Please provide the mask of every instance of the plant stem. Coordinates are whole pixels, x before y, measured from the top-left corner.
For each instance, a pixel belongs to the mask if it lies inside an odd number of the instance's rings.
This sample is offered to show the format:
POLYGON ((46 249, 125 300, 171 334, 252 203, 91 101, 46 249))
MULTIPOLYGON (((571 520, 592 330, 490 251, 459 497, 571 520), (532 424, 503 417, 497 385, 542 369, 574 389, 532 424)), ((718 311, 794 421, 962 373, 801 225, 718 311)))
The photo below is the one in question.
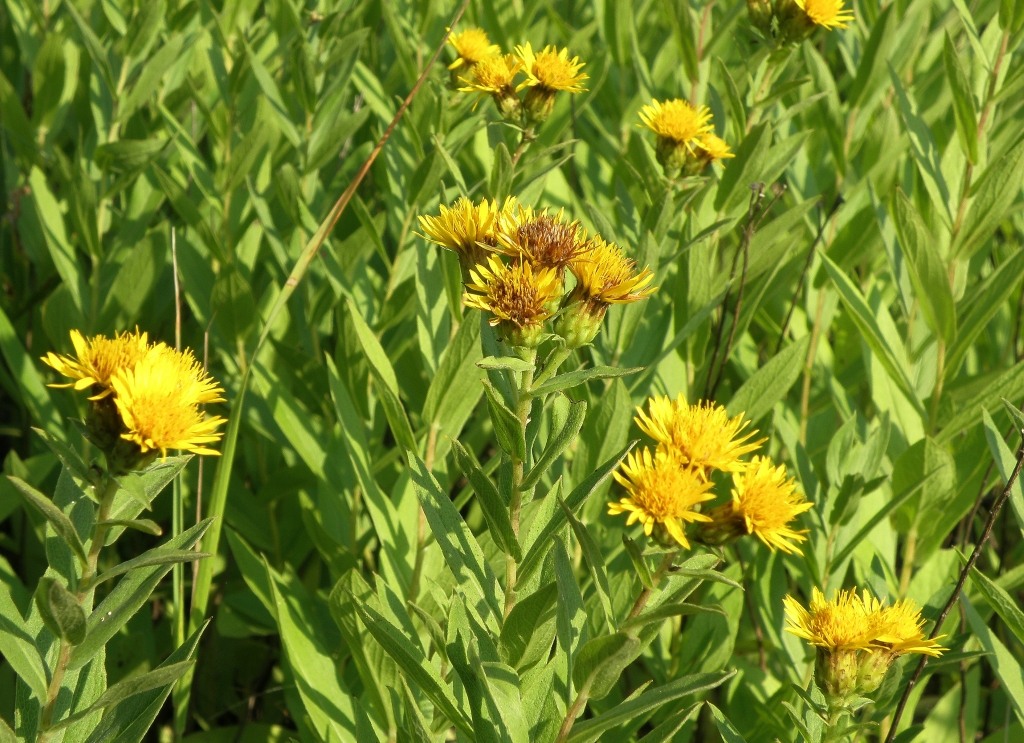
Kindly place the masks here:
POLYGON ((532 126, 522 130, 522 135, 519 143, 515 151, 512 156, 511 161, 512 167, 515 168, 529 146, 536 138, 536 133, 532 126))
POLYGON ((826 731, 821 743, 831 743, 835 741, 840 741, 841 723, 848 713, 847 709, 843 707, 834 708, 830 706, 828 717, 826 721, 826 731))
POLYGON ((563 346, 561 346, 552 351, 546 362, 544 368, 541 372, 533 381, 532 388, 538 387, 548 381, 557 371, 564 362, 568 359, 573 350, 563 346))
MULTIPOLYGON (((92 587, 98 571, 99 558, 110 527, 104 523, 109 517, 114 498, 120 488, 112 475, 106 473, 97 488, 100 498, 86 563, 75 594, 76 601, 86 609, 91 601, 92 587)), ((62 638, 56 664, 47 691, 47 698, 40 720, 40 731, 37 738, 37 743, 45 743, 48 737, 48 730, 52 724, 58 698, 70 659, 72 644, 62 638)))
POLYGON ((672 551, 665 555, 652 577, 652 588, 645 587, 639 594, 626 618, 626 621, 636 618, 642 611, 645 607, 653 593, 654 588, 657 588, 663 576, 672 567, 679 551, 672 551))
MULTIPOLYGON (((537 353, 535 349, 527 349, 522 352, 522 358, 530 364, 530 368, 522 372, 516 394, 515 412, 525 441, 533 399, 532 388, 534 384, 534 371, 537 353)), ((522 488, 526 463, 524 459, 512 456, 512 484, 509 505, 510 520, 514 538, 518 542, 523 493, 522 488)), ((511 550, 506 556, 506 575, 504 617, 508 617, 516 603, 517 561, 511 550)))

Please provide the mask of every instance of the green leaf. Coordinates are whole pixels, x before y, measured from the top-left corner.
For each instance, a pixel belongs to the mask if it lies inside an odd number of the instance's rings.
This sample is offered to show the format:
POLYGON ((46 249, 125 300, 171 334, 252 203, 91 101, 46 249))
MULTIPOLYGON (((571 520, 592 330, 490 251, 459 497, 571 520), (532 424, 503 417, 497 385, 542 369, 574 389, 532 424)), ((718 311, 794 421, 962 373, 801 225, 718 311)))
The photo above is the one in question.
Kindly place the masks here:
POLYGON ((50 577, 42 577, 35 593, 35 602, 44 623, 56 636, 73 645, 78 645, 84 640, 86 632, 86 620, 85 613, 79 601, 62 582, 50 577))
POLYGON ((400 401, 398 380, 387 354, 351 299, 347 299, 348 314, 375 381, 382 408, 397 442, 407 451, 417 451, 416 441, 404 407, 400 401))
POLYGON ((718 687, 737 672, 733 670, 715 673, 697 674, 680 678, 658 688, 647 691, 637 697, 623 702, 600 714, 593 718, 576 723, 568 739, 568 743, 587 743, 598 739, 601 734, 643 714, 647 714, 677 699, 718 687))
POLYGON ((978 163, 978 132, 976 107, 968 78, 954 44, 947 31, 944 38, 943 59, 946 74, 945 78, 949 84, 953 99, 953 107, 958 137, 969 162, 978 163))
POLYGON ((394 660, 411 681, 416 684, 438 709, 457 727, 472 738, 473 729, 471 720, 458 706, 447 685, 443 681, 423 653, 418 638, 406 636, 401 629, 388 622, 383 616, 369 605, 357 604, 356 609, 363 623, 374 638, 394 660))
POLYGON ((48 521, 56 533, 68 546, 72 550, 83 566, 87 563, 86 553, 76 530, 70 519, 54 502, 22 480, 14 476, 8 475, 8 478, 26 501, 40 512, 48 521))
POLYGON ((943 264, 935 239, 929 233, 917 211, 902 190, 898 190, 890 207, 903 255, 906 259, 916 298, 926 321, 933 332, 947 344, 951 343, 956 333, 956 320, 953 296, 947 271, 943 264))
POLYGON ((498 546, 507 554, 512 554, 517 561, 522 560, 521 549, 513 531, 507 504, 491 480, 484 472, 474 456, 457 440, 452 440, 452 449, 457 465, 469 481, 476 494, 490 532, 498 546))
POLYGON ((521 461, 526 461, 526 449, 525 428, 513 411, 505 404, 500 395, 489 382, 484 381, 483 385, 488 404, 491 420, 498 443, 508 455, 521 461))
POLYGON ((134 529, 154 536, 160 536, 164 533, 162 527, 154 521, 147 519, 109 519, 100 522, 98 524, 109 527, 121 527, 134 529))
POLYGON ((517 372, 523 372, 535 370, 534 364, 517 357, 502 356, 502 357, 488 356, 479 360, 476 365, 485 370, 505 370, 517 372))
POLYGON ((623 532, 622 539, 626 552, 632 563, 634 571, 642 584, 646 589, 654 589, 654 584, 652 574, 643 553, 642 549, 633 539, 623 532))
POLYGON ((509 151, 504 143, 499 142, 493 153, 494 157, 489 184, 490 198, 502 201, 510 194, 514 169, 509 151))
POLYGON ((50 729, 54 731, 61 729, 97 711, 121 702, 137 694, 170 687, 194 665, 195 661, 191 659, 167 665, 162 665, 156 669, 121 681, 111 686, 89 707, 68 717, 53 725, 50 729))
POLYGON ((584 644, 574 660, 573 683, 578 690, 587 689, 591 699, 600 700, 608 694, 618 681, 624 669, 637 658, 642 650, 642 642, 633 635, 621 631, 610 635, 596 637, 584 644))
POLYGON ((996 407, 1003 398, 1018 399, 1024 391, 1024 360, 998 374, 994 379, 990 379, 983 387, 977 388, 971 398, 959 405, 959 410, 950 420, 942 422, 941 429, 935 438, 938 443, 947 444, 958 434, 978 424, 981 419, 981 409, 991 409, 996 407))
POLYGON ((953 252, 954 256, 962 259, 973 255, 994 233, 1013 207, 1024 184, 1024 141, 1020 141, 1001 157, 992 157, 987 168, 980 178, 953 252))
POLYGON ((556 600, 558 593, 556 581, 551 581, 516 604, 503 623, 500 636, 499 648, 506 663, 516 668, 527 667, 546 657, 550 650, 555 629, 554 623, 556 600))
POLYGON ((823 253, 820 258, 825 269, 839 293, 839 297, 850 313, 850 317, 860 331, 863 338, 892 379, 921 413, 920 404, 903 364, 898 360, 895 352, 887 342, 872 311, 860 292, 842 270, 823 253))
POLYGON ((723 743, 746 743, 745 739, 739 733, 725 715, 713 704, 709 702, 706 704, 711 711, 717 728, 723 739, 723 743))
POLYGON ((724 610, 719 605, 692 604, 683 602, 664 604, 625 622, 620 626, 623 631, 636 629, 655 622, 661 622, 666 619, 678 616, 686 616, 701 613, 715 613, 723 616, 727 616, 724 610))
POLYGON ((718 213, 730 211, 742 201, 746 201, 749 196, 748 187, 760 178, 763 162, 772 138, 771 126, 765 122, 753 127, 746 135, 725 169, 718 186, 714 207, 718 213))
POLYGON ((128 171, 139 170, 145 167, 168 149, 169 140, 163 139, 150 139, 138 140, 124 139, 118 141, 102 144, 97 147, 94 154, 95 161, 101 168, 116 171, 128 171))
POLYGON ((588 406, 584 399, 570 403, 569 411, 564 424, 550 440, 532 468, 523 479, 522 488, 525 491, 535 486, 540 479, 551 467, 567 448, 574 443, 584 423, 588 406))
POLYGON ((31 633, 6 584, 0 582, 0 654, 18 676, 27 686, 40 704, 45 703, 48 683, 47 674, 44 663, 31 633))
POLYGON ((558 375, 531 390, 532 394, 536 397, 540 397, 556 392, 578 386, 593 380, 615 378, 629 375, 642 371, 644 367, 623 368, 604 366, 597 366, 590 368, 574 371, 558 375))
POLYGON ((480 324, 474 317, 467 317, 460 325, 452 341, 444 352, 436 374, 430 384, 423 407, 422 420, 438 426, 442 432, 453 438, 457 437, 461 429, 483 392, 482 380, 485 372, 476 365, 483 355, 480 349, 480 324))
MULTIPOLYGON (((995 464, 1003 482, 1008 482, 1017 461, 1015 453, 1008 447, 1001 431, 997 428, 988 411, 983 409, 982 413, 986 439, 995 464)), ((1024 534, 1024 482, 1018 477, 1008 497, 1011 507, 1019 528, 1024 534)), ((1016 433, 1013 439, 1019 439, 1023 427, 1019 412, 1014 413, 1015 408, 1004 400, 1004 405, 1011 410, 1011 415, 1015 419, 1016 433)))
MULTIPOLYGON (((139 568, 125 575, 88 617, 86 638, 72 652, 68 666, 70 670, 81 668, 102 649, 106 644, 151 597, 160 581, 170 569, 173 563, 163 563, 139 568)), ((199 541, 213 521, 209 517, 169 540, 162 546, 167 549, 188 550, 199 541)))
POLYGON ((579 544, 592 577, 603 609, 607 626, 611 631, 614 620, 614 616, 611 601, 611 591, 601 550, 596 543, 585 525, 572 513, 559 496, 558 502, 579 544))
POLYGON ((415 453, 409 453, 409 463, 413 479, 426 519, 448 565, 467 600, 469 608, 477 611, 495 630, 502 613, 498 598, 501 593, 497 580, 489 565, 484 558, 482 549, 448 496, 443 492, 433 476, 415 453))
POLYGON ((138 568, 159 565, 170 565, 194 561, 211 556, 207 553, 190 550, 182 550, 163 547, 157 547, 146 552, 139 556, 123 562, 99 575, 92 585, 97 585, 138 568))
POLYGON ((969 624, 975 638, 986 652, 985 660, 1001 683, 1001 690, 1007 697, 1018 720, 1024 725, 1024 672, 1018 655, 1008 650, 977 612, 965 595, 961 600, 969 624))
MULTIPOLYGON (((1024 642, 1024 613, 1021 609, 1018 601, 975 566, 971 570, 970 575, 971 581, 984 597, 989 606, 996 612, 1010 631, 1019 641, 1024 642)), ((962 561, 966 564, 966 558, 961 557, 962 561)))
POLYGON ((19 743, 18 737, 5 721, 0 717, 0 743, 19 743))
POLYGON ((751 422, 756 422, 766 415, 779 400, 783 399, 789 390, 799 377, 805 363, 811 336, 805 336, 796 342, 784 348, 765 364, 761 365, 752 373, 735 393, 726 405, 730 415, 742 415, 751 422))
MULTIPOLYGON (((609 477, 636 442, 632 442, 606 461, 575 487, 565 500, 565 504, 573 514, 578 511, 591 493, 609 477)), ((554 510, 549 520, 541 528, 519 567, 518 581, 525 581, 531 573, 541 565, 542 559, 550 549, 549 539, 563 526, 565 516, 562 510, 554 510)))
POLYGON ((51 435, 42 429, 34 428, 32 430, 37 434, 60 461, 63 466, 76 478, 84 482, 91 482, 91 477, 89 468, 74 449, 65 442, 51 435))

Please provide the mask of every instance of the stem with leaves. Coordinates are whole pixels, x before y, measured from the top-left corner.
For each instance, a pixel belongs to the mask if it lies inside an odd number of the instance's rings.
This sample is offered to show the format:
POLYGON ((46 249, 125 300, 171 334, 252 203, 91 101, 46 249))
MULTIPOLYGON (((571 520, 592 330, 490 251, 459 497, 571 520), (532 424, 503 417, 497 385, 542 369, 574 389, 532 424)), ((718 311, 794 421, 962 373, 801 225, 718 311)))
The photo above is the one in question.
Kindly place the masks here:
MULTIPOLYGON (((521 350, 521 354, 524 361, 528 362, 529 367, 520 373, 519 382, 516 392, 515 414, 519 423, 522 439, 526 441, 526 431, 529 421, 534 397, 532 392, 537 352, 535 348, 521 350)), ((514 537, 518 542, 520 526, 520 518, 523 498, 522 485, 525 473, 526 461, 518 456, 512 455, 512 482, 509 506, 511 527, 514 537)), ((506 619, 516 604, 517 561, 511 551, 506 556, 506 578, 504 615, 506 619)))

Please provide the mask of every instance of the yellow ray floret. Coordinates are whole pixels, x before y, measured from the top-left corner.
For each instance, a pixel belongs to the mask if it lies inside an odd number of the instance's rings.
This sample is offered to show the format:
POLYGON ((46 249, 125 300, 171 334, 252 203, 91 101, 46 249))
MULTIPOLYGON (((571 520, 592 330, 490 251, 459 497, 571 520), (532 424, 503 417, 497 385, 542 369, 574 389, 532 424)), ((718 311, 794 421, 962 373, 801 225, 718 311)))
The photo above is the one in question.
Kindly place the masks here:
POLYGON ((635 420, 639 428, 649 436, 678 454, 683 461, 696 468, 706 477, 713 470, 732 472, 742 471, 746 466, 741 457, 759 447, 763 440, 750 441, 757 433, 754 429, 741 436, 742 430, 750 424, 740 414, 730 419, 724 407, 707 401, 689 405, 680 394, 674 401, 666 396, 655 396, 649 400, 647 413, 639 407, 635 420))
POLYGON ((517 91, 529 87, 538 87, 548 91, 564 91, 572 93, 579 93, 585 90, 582 84, 588 79, 588 75, 579 71, 585 65, 575 55, 570 59, 567 47, 560 50, 550 44, 535 54, 530 43, 515 48, 527 78, 517 87, 517 91))
POLYGON ((923 629, 924 621, 917 606, 910 599, 903 599, 890 606, 880 606, 874 616, 874 638, 876 643, 887 647, 897 654, 916 653, 937 657, 945 650, 936 641, 942 637, 932 639, 926 638, 923 629))
POLYGON ((466 286, 463 301, 466 306, 490 312, 493 316, 489 322, 493 327, 504 321, 521 328, 538 327, 551 316, 554 303, 562 294, 562 283, 554 270, 546 268, 536 269, 527 262, 504 263, 496 255, 490 255, 485 263, 478 264, 470 270, 470 281, 466 286))
POLYGON ((448 66, 453 70, 463 66, 471 67, 484 59, 501 54, 498 46, 491 43, 485 31, 477 27, 471 27, 460 32, 451 34, 448 40, 457 54, 457 59, 448 66))
POLYGON ((501 94, 513 91, 512 82, 522 66, 522 61, 516 56, 511 54, 503 55, 500 54, 484 58, 473 65, 468 75, 458 78, 465 85, 458 89, 463 92, 473 92, 485 94, 501 94))
POLYGON ((126 430, 121 437, 138 445, 142 453, 157 449, 165 456, 168 449, 178 449, 201 454, 217 455, 205 445, 219 440, 222 434, 215 430, 226 421, 220 417, 206 418, 199 407, 202 403, 222 401, 222 389, 206 373, 189 351, 180 352, 162 344, 153 347, 130 369, 121 369, 111 380, 115 403, 126 430))
POLYGON ((715 134, 708 132, 699 136, 697 141, 696 148, 697 155, 713 161, 730 158, 735 156, 726 142, 715 134))
POLYGON ((73 387, 77 390, 99 388, 91 399, 102 399, 110 394, 110 379, 121 369, 130 368, 145 355, 149 347, 147 333, 141 333, 137 329, 134 333, 122 332, 110 339, 101 334, 85 339, 77 329, 69 332, 75 351, 75 357, 60 355, 51 352, 41 359, 61 374, 76 381, 66 383, 56 383, 48 386, 59 388, 73 387))
POLYGON ((700 503, 713 499, 714 495, 709 492, 711 485, 691 469, 683 466, 678 459, 659 449, 652 457, 650 450, 645 448, 638 455, 631 452, 613 476, 626 490, 628 496, 609 504, 609 513, 613 515, 628 513, 627 526, 639 521, 649 537, 656 525, 661 525, 678 545, 690 548, 684 529, 686 522, 711 521, 708 517, 697 510, 700 503))
POLYGON ((869 648, 872 642, 872 627, 864 601, 853 589, 838 592, 831 600, 826 601, 823 592, 813 587, 811 600, 808 608, 804 608, 797 600, 790 596, 783 598, 787 625, 786 630, 814 645, 832 650, 847 650, 869 648))
POLYGON ((801 8, 814 24, 828 29, 837 28, 845 28, 855 19, 852 11, 844 7, 844 0, 795 0, 797 6, 801 8))
POLYGON ((811 508, 814 504, 805 500, 802 494, 797 492, 794 481, 786 476, 785 465, 773 466, 769 458, 755 456, 745 470, 734 474, 731 507, 734 516, 742 520, 748 533, 756 536, 771 549, 778 549, 788 554, 801 553, 800 548, 794 543, 806 541, 806 530, 795 531, 790 525, 797 516, 811 508))
POLYGON ((494 245, 496 220, 504 211, 511 211, 515 203, 514 199, 508 198, 501 207, 496 200, 483 200, 475 204, 467 197, 460 197, 452 206, 440 205, 438 216, 423 215, 418 218, 423 237, 436 244, 453 251, 460 255, 475 255, 481 250, 480 245, 494 245))
POLYGON ((639 115, 642 123, 660 137, 687 148, 691 151, 698 145, 701 137, 712 133, 711 113, 707 106, 695 107, 685 100, 674 99, 662 102, 654 99, 651 104, 643 106, 639 115))

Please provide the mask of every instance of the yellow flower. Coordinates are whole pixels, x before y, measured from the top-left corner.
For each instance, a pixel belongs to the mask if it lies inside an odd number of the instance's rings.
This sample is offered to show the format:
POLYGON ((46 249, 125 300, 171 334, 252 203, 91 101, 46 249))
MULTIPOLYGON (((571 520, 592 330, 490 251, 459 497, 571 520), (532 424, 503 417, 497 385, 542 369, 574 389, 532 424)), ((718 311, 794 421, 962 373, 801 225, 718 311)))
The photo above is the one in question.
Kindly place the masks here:
POLYGON ((785 597, 786 630, 816 646, 815 677, 817 683, 833 703, 843 704, 853 697, 871 693, 879 687, 893 662, 904 653, 919 653, 937 657, 945 650, 934 640, 926 639, 922 631, 923 621, 917 608, 908 600, 899 601, 891 607, 885 605, 865 591, 859 597, 855 589, 842 590, 827 602, 820 590, 814 587, 810 604, 806 609, 789 595, 785 597))
POLYGON ((536 212, 532 207, 520 206, 515 210, 504 212, 497 222, 497 249, 507 255, 525 260, 537 267, 554 268, 561 277, 567 266, 585 250, 585 234, 578 221, 565 222, 562 209, 556 215, 549 215, 546 210, 536 212))
POLYGON ((918 608, 910 599, 903 599, 888 607, 881 606, 875 615, 874 641, 898 654, 917 653, 937 657, 945 650, 937 644, 937 640, 942 638, 930 639, 925 637, 923 630, 923 619, 918 608))
POLYGON ((674 99, 663 102, 654 99, 651 104, 643 106, 639 114, 641 121, 659 137, 687 148, 691 153, 698 143, 701 136, 712 133, 711 113, 707 106, 695 107, 685 100, 674 99))
POLYGON ((517 91, 529 87, 537 87, 549 92, 562 91, 577 93, 585 91, 582 83, 588 79, 588 75, 579 71, 585 65, 574 55, 570 60, 568 48, 557 50, 555 46, 549 45, 535 54, 530 43, 515 47, 527 79, 519 85, 517 91))
POLYGON ((701 135, 698 139, 696 147, 696 153, 699 159, 704 159, 710 161, 732 158, 735 156, 726 142, 713 133, 708 132, 701 135))
POLYGON ((872 625, 865 603, 854 589, 838 592, 830 601, 826 601, 823 593, 817 588, 813 588, 809 607, 805 609, 796 599, 788 595, 783 599, 787 625, 785 629, 815 646, 833 650, 866 649, 872 644, 872 625))
POLYGON ((85 339, 78 330, 72 330, 70 334, 77 358, 49 353, 41 360, 63 375, 76 381, 68 383, 55 383, 48 386, 59 388, 73 387, 77 390, 91 388, 94 395, 88 399, 97 400, 111 395, 110 384, 111 377, 121 369, 130 368, 145 355, 149 346, 147 333, 141 333, 136 329, 134 333, 122 332, 110 339, 101 334, 85 339))
POLYGON ((438 216, 418 216, 423 237, 436 244, 453 251, 462 259, 464 264, 472 265, 482 260, 484 249, 481 245, 494 246, 496 239, 496 220, 501 213, 512 210, 515 201, 509 198, 500 208, 496 200, 489 201, 485 199, 476 204, 465 197, 460 197, 451 207, 440 205, 438 216))
POLYGON ((742 521, 748 534, 754 534, 771 549, 778 549, 788 554, 802 554, 801 549, 793 543, 805 541, 806 530, 797 531, 788 526, 797 516, 812 507, 813 503, 806 501, 801 493, 796 492, 794 480, 786 477, 785 465, 773 466, 769 458, 755 456, 744 471, 733 474, 732 503, 725 507, 731 511, 732 516, 742 521))
POLYGON ((488 322, 493 326, 501 326, 503 336, 514 346, 535 347, 540 341, 545 321, 551 316, 553 305, 562 292, 562 283, 554 270, 547 268, 536 269, 527 262, 504 263, 496 256, 490 255, 486 263, 481 263, 469 270, 470 280, 466 285, 463 301, 466 306, 490 312, 493 316, 488 322))
POLYGON ((796 5, 802 10, 813 24, 829 29, 836 28, 845 28, 855 19, 852 11, 844 7, 844 0, 795 0, 796 5))
POLYGON ((637 272, 635 261, 627 257, 619 247, 595 235, 587 243, 584 249, 568 264, 578 283, 576 289, 577 298, 587 302, 594 302, 604 305, 628 303, 645 299, 657 289, 648 285, 654 280, 653 272, 647 267, 637 272))
POLYGON ((700 503, 713 499, 714 495, 708 491, 712 486, 691 469, 682 465, 678 459, 659 449, 653 456, 646 447, 637 455, 631 452, 614 477, 626 489, 628 496, 609 504, 609 512, 613 515, 628 513, 627 526, 637 522, 642 523, 646 535, 651 536, 656 526, 664 530, 674 543, 686 548, 690 546, 684 530, 685 523, 711 520, 697 510, 700 503))
POLYGON ((458 89, 463 92, 472 92, 496 95, 502 95, 510 92, 514 93, 512 83, 522 64, 521 60, 513 54, 504 55, 498 54, 480 60, 471 68, 469 77, 460 77, 460 81, 464 83, 464 87, 458 89))
POLYGON ((220 417, 205 418, 199 406, 204 403, 223 401, 222 390, 195 359, 191 351, 179 352, 163 344, 154 346, 130 369, 121 369, 111 379, 115 403, 124 425, 122 438, 137 445, 141 453, 158 450, 165 456, 168 449, 179 449, 201 454, 217 455, 204 444, 218 441, 222 434, 215 430, 226 421, 220 417))
POLYGON ((485 31, 477 27, 472 27, 458 33, 451 34, 448 40, 457 54, 457 58, 449 65, 448 69, 454 70, 462 66, 471 67, 486 58, 500 54, 500 50, 498 46, 491 43, 485 31))
POLYGON ((749 421, 744 421, 742 414, 730 419, 724 407, 705 401, 689 406, 681 393, 674 402, 665 395, 650 398, 647 413, 639 408, 635 420, 640 429, 649 436, 677 453, 684 461, 707 477, 711 469, 735 473, 741 471, 747 466, 739 457, 758 448, 764 439, 748 442, 757 432, 753 430, 741 436, 749 421))

